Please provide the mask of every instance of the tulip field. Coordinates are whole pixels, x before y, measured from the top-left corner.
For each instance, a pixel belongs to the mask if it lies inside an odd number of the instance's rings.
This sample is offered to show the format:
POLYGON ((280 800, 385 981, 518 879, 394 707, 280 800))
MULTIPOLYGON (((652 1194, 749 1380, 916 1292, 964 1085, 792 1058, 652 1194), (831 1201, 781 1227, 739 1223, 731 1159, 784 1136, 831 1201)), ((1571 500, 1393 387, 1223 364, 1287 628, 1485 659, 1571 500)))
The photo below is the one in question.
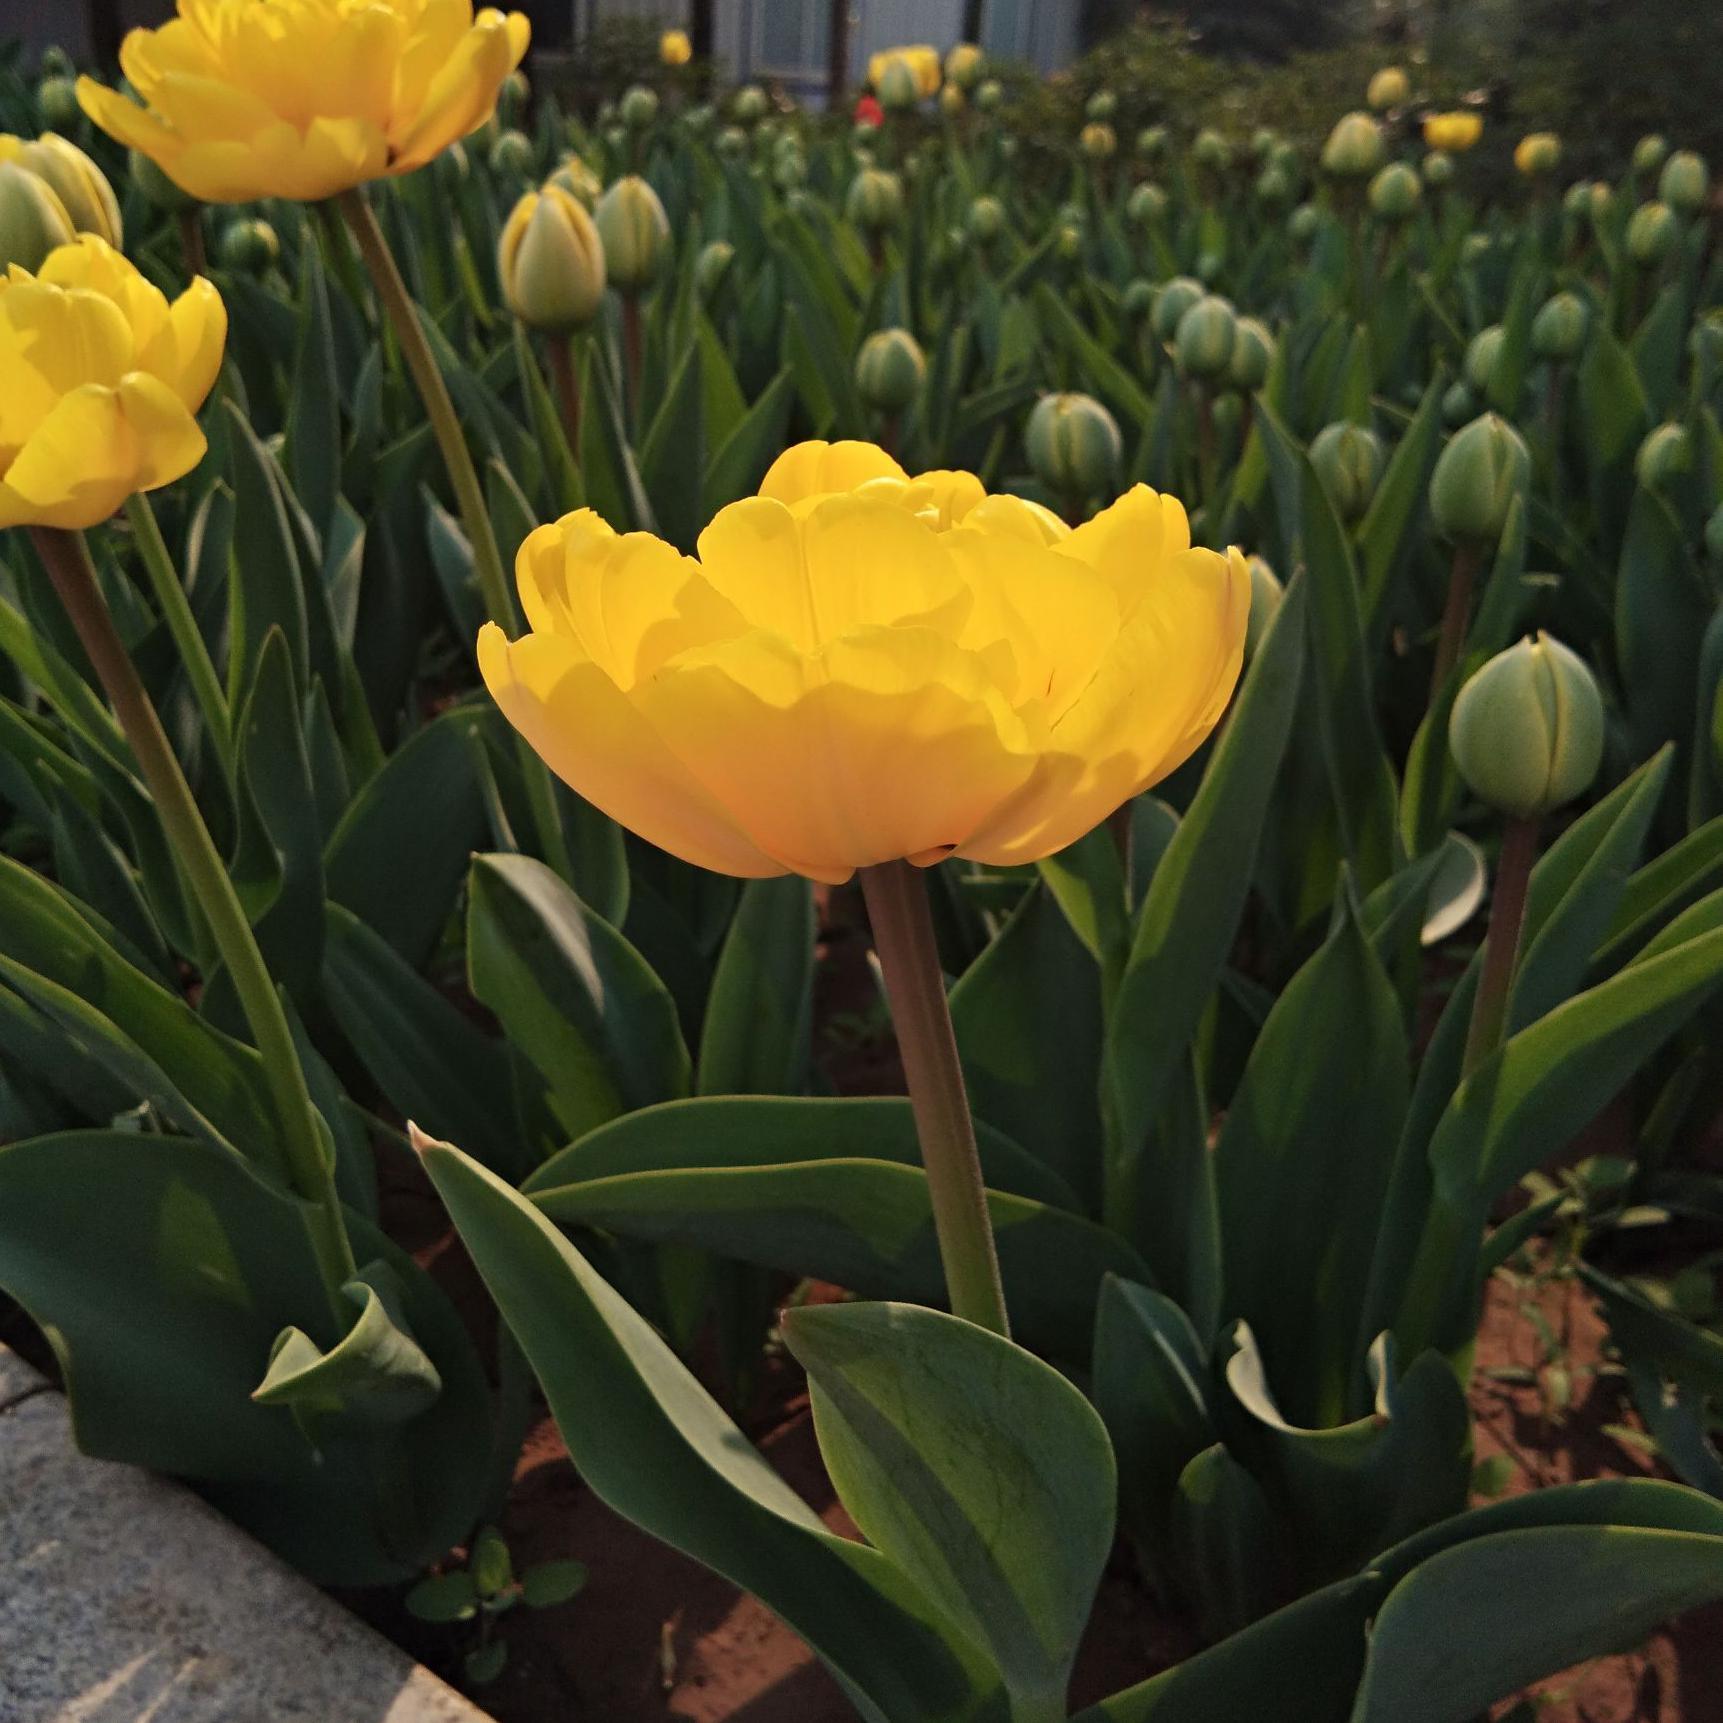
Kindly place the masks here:
POLYGON ((825 110, 726 76, 671 29, 610 89, 535 50, 526 18, 445 0, 186 0, 107 65, 0 52, 0 1336, 56 1377, 83 1451, 172 1476, 508 1723, 673 1717, 777 1723, 1705 1723, 1723 1711, 1723 212, 1693 140, 1649 134, 1593 172, 1601 147, 1387 50, 1315 127, 1255 102, 1186 108, 1110 81, 1106 44, 1051 82, 949 41, 865 57, 825 110))

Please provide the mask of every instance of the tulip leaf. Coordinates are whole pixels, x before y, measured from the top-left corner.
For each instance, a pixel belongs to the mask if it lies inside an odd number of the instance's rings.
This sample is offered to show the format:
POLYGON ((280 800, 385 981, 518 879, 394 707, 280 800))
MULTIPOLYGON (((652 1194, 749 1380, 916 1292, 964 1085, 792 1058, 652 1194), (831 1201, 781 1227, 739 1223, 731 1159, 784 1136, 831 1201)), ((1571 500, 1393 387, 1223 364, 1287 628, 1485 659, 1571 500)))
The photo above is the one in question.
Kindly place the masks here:
POLYGON ((986 1649, 1025 1716, 1061 1716, 1071 1667, 1113 1539, 1115 1467, 1105 1428, 1082 1394, 1056 1371, 1006 1339, 954 1317, 905 1303, 804 1306, 784 1316, 785 1343, 807 1371, 820 1451, 840 1499, 865 1536, 986 1649))
POLYGON ((258 659, 271 628, 279 628, 286 639, 295 691, 308 686, 310 646, 305 584, 276 464, 239 408, 229 400, 221 405, 233 461, 232 479, 236 502, 231 550, 229 700, 236 709, 255 678, 258 659))
POLYGON ((728 436, 714 447, 704 477, 701 501, 704 516, 708 519, 726 504, 753 493, 784 443, 794 386, 793 372, 787 366, 778 370, 728 436))
POLYGON ((685 554, 692 554, 704 520, 701 489, 695 478, 705 472, 708 446, 705 423, 701 356, 698 348, 690 344, 677 365, 640 446, 640 474, 662 536, 685 554))
POLYGON ((1403 566, 1441 443, 1441 400, 1447 376, 1439 366, 1420 400, 1418 410, 1394 450, 1357 533, 1361 604, 1365 635, 1375 656, 1387 638, 1392 612, 1395 574, 1403 566))
POLYGON ((810 883, 794 875, 746 881, 717 962, 702 1025, 696 1086, 700 1094, 795 1094, 807 1086, 811 1055, 816 920, 810 883))
POLYGON ((318 247, 309 243, 302 248, 298 337, 292 365, 293 388, 289 391, 284 460, 295 493, 306 510, 321 542, 328 542, 340 489, 341 430, 339 386, 327 287, 318 247))
POLYGON ((1172 1511, 1172 1544, 1185 1590, 1189 1594, 1204 1638, 1214 1640, 1244 1629, 1267 1612, 1278 1585, 1275 1557, 1277 1528, 1271 1507, 1256 1477, 1218 1442, 1193 1457, 1180 1475, 1172 1511))

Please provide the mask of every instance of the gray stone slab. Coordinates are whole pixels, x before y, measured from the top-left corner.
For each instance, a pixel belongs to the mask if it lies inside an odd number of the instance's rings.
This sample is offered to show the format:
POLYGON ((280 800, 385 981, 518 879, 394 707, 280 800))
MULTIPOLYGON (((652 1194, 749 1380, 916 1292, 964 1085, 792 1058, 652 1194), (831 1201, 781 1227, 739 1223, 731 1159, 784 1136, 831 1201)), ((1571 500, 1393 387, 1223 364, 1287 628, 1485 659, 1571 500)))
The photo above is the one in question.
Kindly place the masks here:
POLYGON ((39 1391, 45 1386, 44 1379, 28 1364, 8 1348, 0 1345, 0 1409, 6 1408, 27 1395, 39 1391))
POLYGON ((0 1444, 0 1723, 488 1723, 485 1714, 329 1599, 184 1488, 135 1468, 82 1457, 72 1445, 66 1401, 56 1391, 19 1394, 40 1380, 0 1347, 0 1444))

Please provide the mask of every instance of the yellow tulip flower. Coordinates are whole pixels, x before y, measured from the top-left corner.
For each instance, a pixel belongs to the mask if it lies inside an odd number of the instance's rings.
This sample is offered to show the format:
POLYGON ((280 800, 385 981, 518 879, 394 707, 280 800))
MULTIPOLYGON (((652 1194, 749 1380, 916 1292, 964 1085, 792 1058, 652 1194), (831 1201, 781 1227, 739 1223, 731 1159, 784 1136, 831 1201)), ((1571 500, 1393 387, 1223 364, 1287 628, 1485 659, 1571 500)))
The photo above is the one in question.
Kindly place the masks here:
POLYGON ((219 372, 226 335, 226 310, 213 284, 199 277, 172 304, 120 254, 93 235, 52 251, 35 275, 14 266, 0 286, 0 469, 0 528, 25 525, 80 529, 105 521, 133 493, 175 481, 199 463, 207 443, 194 418, 219 372))
POLYGON ((806 443, 784 453, 755 495, 719 511, 690 559, 647 533, 617 534, 589 509, 537 530, 522 545, 515 572, 531 632, 514 643, 492 624, 479 636, 480 671, 505 715, 567 784, 639 835, 701 867, 752 878, 791 872, 838 884, 858 868, 900 859, 928 866, 951 853, 999 865, 1029 862, 1069 844, 1186 759, 1218 722, 1239 674, 1251 586, 1245 558, 1192 547, 1184 508, 1140 485, 1074 532, 1019 498, 989 497, 968 473, 906 474, 885 451, 861 443, 806 443))
POLYGON ((659 47, 661 63, 670 67, 680 67, 688 64, 692 57, 692 45, 688 33, 681 29, 669 29, 661 35, 659 47))
POLYGON ((942 62, 937 50, 930 45, 922 44, 885 50, 870 57, 868 68, 868 84, 877 91, 887 66, 894 60, 900 60, 908 66, 915 82, 917 94, 924 99, 938 94, 942 80, 942 62))
POLYGON ((1537 132, 1524 136, 1516 146, 1514 154, 1515 167, 1523 176, 1536 177, 1553 173, 1559 164, 1561 153, 1561 142, 1556 134, 1549 132, 1537 132))
POLYGON ((143 105, 84 76, 78 83, 79 101, 94 124, 153 160, 183 191, 206 202, 231 203, 273 197, 316 201, 377 178, 407 173, 424 165, 491 116, 501 83, 523 58, 530 32, 525 16, 486 8, 475 16, 469 0, 271 0, 177 0, 177 17, 159 28, 132 30, 121 49, 121 66, 143 105))
POLYGON ((1483 127, 1482 117, 1474 112, 1460 110, 1427 115, 1424 121, 1423 136, 1428 149, 1447 154, 1462 153, 1472 148, 1480 138, 1483 127))

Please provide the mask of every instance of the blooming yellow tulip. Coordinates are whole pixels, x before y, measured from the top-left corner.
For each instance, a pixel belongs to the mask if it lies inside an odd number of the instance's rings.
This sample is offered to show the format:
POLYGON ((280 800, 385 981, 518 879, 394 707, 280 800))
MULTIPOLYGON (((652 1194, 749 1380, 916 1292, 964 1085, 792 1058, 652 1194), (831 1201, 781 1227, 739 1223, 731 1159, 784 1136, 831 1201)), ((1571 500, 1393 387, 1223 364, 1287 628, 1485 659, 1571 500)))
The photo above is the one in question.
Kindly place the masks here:
POLYGON ((525 16, 487 8, 474 16, 471 0, 274 0, 177 0, 178 16, 159 28, 133 30, 122 47, 121 64, 142 105, 85 77, 78 80, 79 101, 94 124, 151 159, 184 191, 207 202, 244 202, 271 196, 300 201, 319 200, 371 180, 413 171, 482 124, 494 110, 499 87, 524 56, 530 30, 525 16))
POLYGON ((1449 154, 1462 153, 1471 149, 1480 138, 1483 127, 1482 117, 1474 112, 1460 110, 1430 114, 1424 119, 1423 132, 1425 144, 1431 150, 1449 154))
POLYGON ((200 277, 172 304, 121 255, 94 235, 52 251, 35 276, 15 266, 0 282, 0 400, 0 528, 27 525, 80 529, 104 521, 133 493, 171 483, 197 465, 207 445, 194 417, 219 373, 226 332, 226 310, 214 286, 200 277))
POLYGON ((681 29, 669 29, 660 36, 659 50, 661 63, 669 67, 680 67, 688 64, 692 57, 692 45, 688 33, 681 29))
POLYGON ((520 549, 516 575, 531 632, 513 643, 493 624, 479 636, 480 671, 503 712, 566 783, 626 826, 690 863, 751 878, 791 872, 838 884, 860 867, 901 859, 927 866, 952 853, 998 865, 1029 862, 1069 844, 1186 759, 1216 724, 1238 679, 1250 594, 1245 558, 1192 547, 1184 508, 1140 485, 1075 531, 1020 499, 988 496, 968 473, 906 474, 886 452, 862 443, 806 443, 784 453, 753 496, 719 511, 690 559, 649 534, 617 534, 589 509, 533 532, 520 549))
POLYGON ((918 95, 925 99, 938 94, 942 79, 942 62, 937 50, 929 45, 922 44, 885 50, 870 57, 868 68, 868 84, 877 91, 888 65, 895 59, 905 63, 913 75, 918 95))

